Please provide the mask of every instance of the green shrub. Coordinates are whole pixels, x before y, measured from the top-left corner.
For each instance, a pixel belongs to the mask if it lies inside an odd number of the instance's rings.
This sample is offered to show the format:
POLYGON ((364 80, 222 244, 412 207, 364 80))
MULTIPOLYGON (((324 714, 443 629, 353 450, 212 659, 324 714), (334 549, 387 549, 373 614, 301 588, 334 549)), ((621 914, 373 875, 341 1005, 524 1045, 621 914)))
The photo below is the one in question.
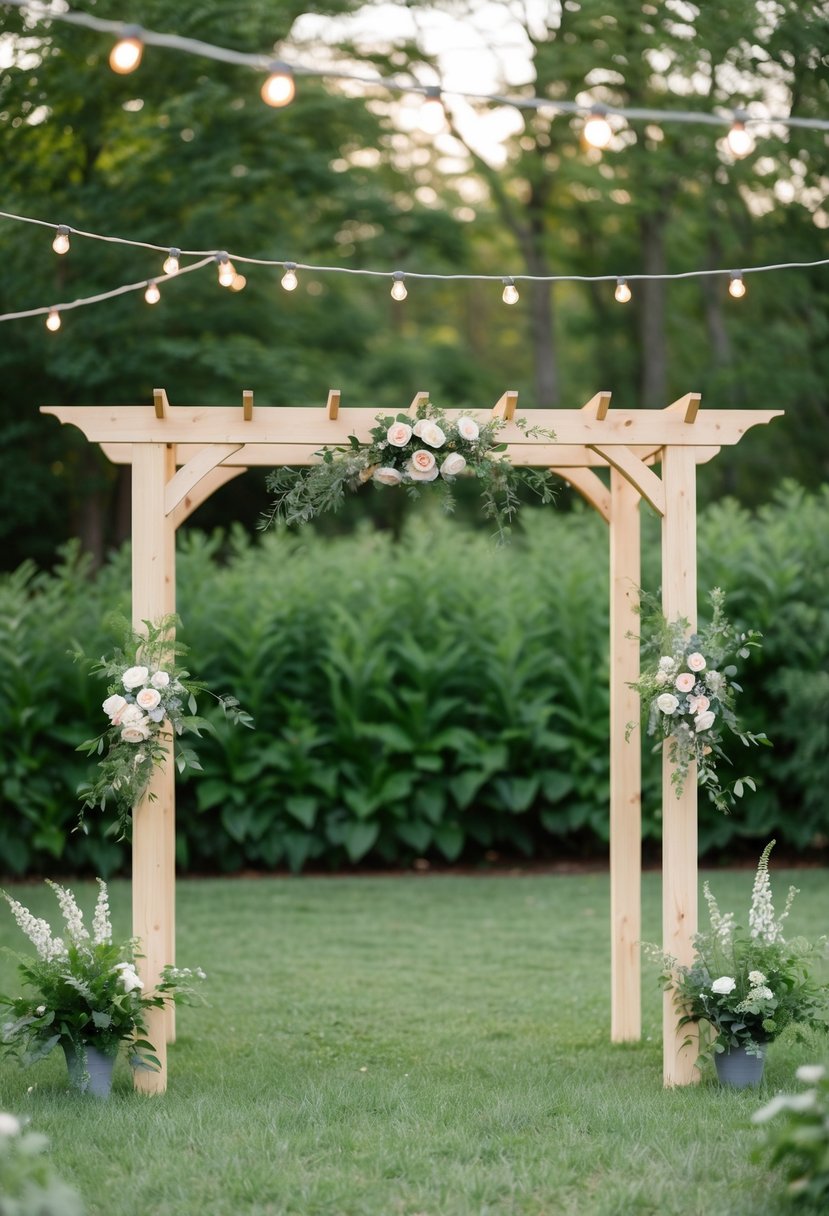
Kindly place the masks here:
MULTIPOLYGON (((380 862, 399 865, 423 854, 450 860, 496 850, 546 856, 565 846, 596 852, 608 839, 608 619, 607 528, 586 508, 567 514, 527 510, 521 535, 506 549, 424 511, 399 540, 365 527, 335 541, 312 534, 269 533, 254 542, 240 529, 214 536, 183 531, 178 544, 178 601, 190 669, 218 693, 234 694, 257 721, 254 732, 232 730, 215 714, 215 737, 197 741, 204 772, 179 781, 177 849, 180 866, 194 870, 380 862)), ((749 730, 766 730, 775 746, 751 758, 759 789, 725 817, 700 796, 700 843, 704 851, 776 837, 782 845, 802 850, 829 840, 829 818, 822 793, 829 781, 829 563, 825 561, 829 491, 810 497, 791 484, 754 517, 729 500, 702 512, 699 530, 699 596, 718 583, 727 591, 727 613, 736 625, 764 632, 764 651, 745 665, 739 716, 749 730)), ((129 555, 121 552, 94 580, 78 550, 70 547, 53 575, 25 566, 0 581, 0 851, 3 869, 15 873, 90 870, 105 876, 126 862, 127 853, 102 820, 90 814, 88 836, 74 832, 77 786, 90 770, 73 748, 100 726, 103 691, 67 654, 76 639, 93 658, 112 648, 105 621, 111 609, 128 613, 129 555)), ((646 838, 660 837, 661 767, 645 748, 642 827, 646 838)), ((644 584, 655 591, 659 548, 658 521, 645 514, 644 584)))

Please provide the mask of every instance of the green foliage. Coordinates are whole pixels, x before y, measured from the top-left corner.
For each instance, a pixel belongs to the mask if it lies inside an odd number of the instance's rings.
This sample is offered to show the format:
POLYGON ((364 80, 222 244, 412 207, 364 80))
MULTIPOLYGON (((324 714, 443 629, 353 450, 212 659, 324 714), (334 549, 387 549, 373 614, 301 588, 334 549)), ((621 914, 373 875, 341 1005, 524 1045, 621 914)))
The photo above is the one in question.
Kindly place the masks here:
POLYGON ((24 1129, 19 1120, 7 1113, 0 1111, 0 1216, 82 1216, 84 1207, 78 1194, 57 1176, 47 1155, 48 1141, 43 1135, 24 1129))
MULTIPOLYGON (((178 558, 178 602, 189 663, 218 692, 236 694, 256 721, 256 731, 236 731, 216 707, 205 710, 214 732, 193 745, 203 772, 182 775, 177 792, 178 861, 193 870, 409 863, 420 856, 449 860, 478 858, 491 850, 532 855, 603 848, 608 838, 607 538, 602 521, 586 512, 523 511, 513 545, 501 548, 442 519, 438 506, 423 498, 399 542, 366 529, 336 540, 272 530, 255 543, 240 529, 224 534, 182 533, 178 558)), ((720 585, 728 591, 729 616, 740 633, 756 627, 763 633, 762 660, 749 659, 741 672, 741 722, 752 735, 767 730, 775 748, 756 750, 756 786, 727 817, 700 799, 700 842, 703 852, 775 836, 788 849, 823 847, 829 835, 826 806, 829 704, 829 570, 821 557, 829 527, 829 490, 812 497, 791 486, 755 517, 728 500, 701 513, 700 586, 720 585)), ((0 579, 2 696, 0 844, 5 870, 15 873, 61 869, 110 873, 127 859, 100 816, 88 816, 89 837, 73 831, 77 787, 92 775, 74 749, 100 718, 101 688, 84 676, 68 654, 79 637, 88 653, 105 653, 110 645, 102 623, 113 606, 125 608, 129 555, 121 554, 94 579, 76 552, 69 550, 55 575, 37 574, 28 566, 0 579)), ((661 769, 645 748, 642 829, 649 840, 660 837, 661 769)), ((656 529, 646 517, 643 581, 652 585, 656 529)), ((744 750, 734 735, 727 757, 737 763, 744 750)))
POLYGON ((751 1155, 756 1162, 767 1159, 772 1166, 781 1166, 788 1180, 788 1194, 821 1206, 829 1196, 829 1069, 822 1065, 802 1065, 797 1069, 796 1078, 808 1087, 795 1094, 778 1094, 752 1116, 752 1122, 764 1125, 773 1121, 766 1129, 763 1145, 751 1155))

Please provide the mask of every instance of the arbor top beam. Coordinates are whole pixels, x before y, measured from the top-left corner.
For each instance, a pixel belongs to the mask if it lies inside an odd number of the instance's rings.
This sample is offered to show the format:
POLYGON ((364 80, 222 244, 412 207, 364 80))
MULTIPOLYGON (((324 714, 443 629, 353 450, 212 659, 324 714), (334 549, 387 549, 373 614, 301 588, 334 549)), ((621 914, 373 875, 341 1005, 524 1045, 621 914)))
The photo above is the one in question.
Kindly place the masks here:
MULTIPOLYGON (((165 403, 159 412, 159 397, 153 406, 43 406, 40 411, 79 428, 89 441, 105 444, 191 444, 265 445, 274 447, 270 463, 289 463, 279 458, 281 446, 347 444, 350 434, 368 444, 378 414, 404 412, 374 407, 339 408, 317 407, 252 407, 250 401, 239 407, 170 407, 165 403)), ((718 447, 735 445, 754 426, 767 424, 784 411, 776 410, 699 410, 696 393, 662 410, 619 410, 596 405, 596 397, 584 409, 528 409, 526 419, 532 426, 553 432, 555 439, 527 436, 515 421, 505 421, 498 438, 515 453, 524 448, 524 463, 537 463, 529 454, 537 451, 539 465, 558 463, 550 454, 557 446, 641 446, 655 451, 665 446, 718 447)), ((489 411, 448 409, 443 411, 449 420, 464 414, 480 418, 489 411)))

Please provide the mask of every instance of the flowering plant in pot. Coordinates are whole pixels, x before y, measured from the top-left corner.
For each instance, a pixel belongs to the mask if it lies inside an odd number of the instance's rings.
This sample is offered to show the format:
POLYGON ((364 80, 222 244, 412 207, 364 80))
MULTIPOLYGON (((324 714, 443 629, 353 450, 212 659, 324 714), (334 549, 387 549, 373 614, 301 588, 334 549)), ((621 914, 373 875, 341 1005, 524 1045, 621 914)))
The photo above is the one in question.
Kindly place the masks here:
MULTIPOLYGON (((505 420, 495 416, 481 422, 466 413, 450 421, 444 412, 427 401, 418 405, 413 413, 377 416, 368 445, 350 434, 347 447, 325 447, 318 454, 320 462, 305 469, 283 467, 270 474, 267 484, 275 496, 262 524, 266 527, 273 523, 302 524, 342 506, 346 491, 355 492, 370 481, 376 488, 399 487, 415 499, 430 485, 440 490, 444 510, 451 512, 454 506, 453 487, 458 477, 473 477, 478 483, 485 517, 493 521, 498 539, 503 541, 522 503, 516 490, 521 482, 537 494, 542 503, 552 502, 554 495, 552 478, 547 470, 513 466, 504 454, 508 446, 497 439, 505 420)), ((527 437, 554 439, 552 432, 529 426, 523 418, 514 422, 527 437)))
POLYGON ((694 937, 694 957, 690 965, 679 965, 675 959, 651 947, 650 952, 662 963, 664 986, 674 992, 680 1027, 698 1023, 701 1029, 701 1059, 712 1057, 722 1065, 722 1057, 735 1051, 763 1060, 765 1047, 789 1025, 826 1027, 829 1016, 829 986, 815 977, 822 961, 826 958, 826 937, 813 943, 800 936, 787 940, 782 932, 798 888, 790 887, 782 914, 775 914, 768 865, 774 840, 763 851, 755 874, 747 928, 736 922, 734 913, 722 913, 707 881, 703 888, 709 915, 709 928, 694 937))
POLYGON ((127 1044, 132 1068, 159 1068, 154 1046, 147 1040, 145 1018, 147 1009, 164 1007, 167 1002, 186 1002, 196 999, 196 984, 205 978, 203 971, 165 967, 155 992, 147 993, 136 971, 137 943, 133 938, 122 942, 113 941, 107 886, 101 879, 90 933, 84 924, 82 911, 71 891, 46 879, 57 898, 64 920, 63 938, 54 934, 47 920, 36 918, 26 907, 3 891, 17 923, 36 949, 36 958, 15 954, 26 995, 15 997, 0 994, 0 1007, 6 1006, 8 1017, 0 1026, 0 1045, 26 1065, 42 1060, 57 1046, 63 1047, 72 1083, 80 1090, 88 1087, 90 1052, 113 1062, 123 1045, 127 1044))

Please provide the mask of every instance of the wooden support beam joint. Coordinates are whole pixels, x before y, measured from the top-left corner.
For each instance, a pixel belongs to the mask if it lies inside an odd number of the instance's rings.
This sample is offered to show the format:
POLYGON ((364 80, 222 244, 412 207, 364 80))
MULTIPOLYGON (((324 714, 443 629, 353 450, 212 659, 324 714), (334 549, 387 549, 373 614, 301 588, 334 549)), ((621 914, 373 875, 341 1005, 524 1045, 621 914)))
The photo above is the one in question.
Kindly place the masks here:
POLYGON ((341 390, 330 389, 328 393, 326 408, 327 412, 327 418, 330 420, 336 420, 338 416, 341 396, 341 390))
POLYGON ((509 421, 514 418, 518 397, 518 392, 514 390, 507 390, 499 399, 493 408, 492 413, 493 417, 501 416, 504 421, 509 421))
POLYGON ((593 413, 597 421, 601 421, 606 418, 610 404, 612 394, 608 391, 601 391, 593 396, 582 408, 582 411, 586 413, 593 413))
POLYGON ((242 394, 243 408, 243 420, 247 422, 252 421, 253 413, 253 401, 254 395, 252 390, 243 390, 242 394))
POLYGON ((421 391, 416 393, 408 409, 411 411, 416 411, 421 405, 425 405, 429 403, 430 395, 428 391, 421 391))
POLYGON ((153 395, 155 414, 156 418, 164 418, 169 408, 169 403, 166 392, 163 388, 157 388, 153 390, 153 395))

